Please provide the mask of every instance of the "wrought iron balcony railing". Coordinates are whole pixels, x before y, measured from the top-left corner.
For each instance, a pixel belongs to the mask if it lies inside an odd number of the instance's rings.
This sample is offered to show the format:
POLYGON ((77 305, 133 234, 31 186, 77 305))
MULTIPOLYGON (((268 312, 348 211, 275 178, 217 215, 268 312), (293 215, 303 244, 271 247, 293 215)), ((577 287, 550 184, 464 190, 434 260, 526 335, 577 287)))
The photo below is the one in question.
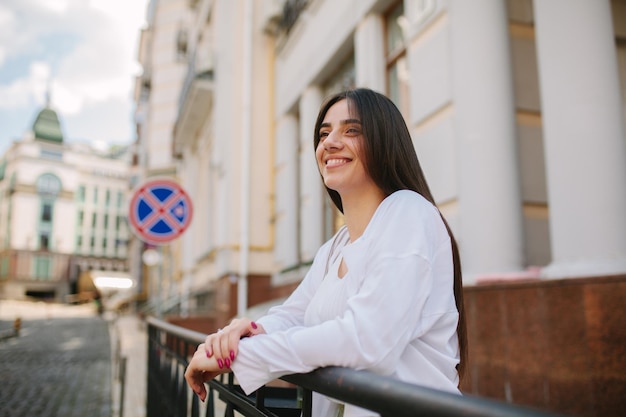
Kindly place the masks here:
POLYGON ((151 317, 147 319, 148 325, 148 380, 147 417, 167 416, 178 417, 188 416, 195 417, 202 415, 214 417, 216 412, 215 393, 224 404, 224 417, 233 417, 235 411, 244 416, 267 417, 286 417, 295 416, 311 417, 311 400, 313 391, 374 411, 385 417, 431 416, 436 417, 462 416, 467 417, 549 417, 555 414, 478 397, 455 395, 418 386, 368 372, 336 367, 319 369, 307 374, 290 375, 282 378, 294 387, 265 386, 247 397, 233 379, 233 374, 223 375, 221 379, 208 382, 209 392, 206 404, 201 404, 198 398, 188 387, 184 378, 184 374, 188 361, 198 345, 204 341, 205 335, 151 317))

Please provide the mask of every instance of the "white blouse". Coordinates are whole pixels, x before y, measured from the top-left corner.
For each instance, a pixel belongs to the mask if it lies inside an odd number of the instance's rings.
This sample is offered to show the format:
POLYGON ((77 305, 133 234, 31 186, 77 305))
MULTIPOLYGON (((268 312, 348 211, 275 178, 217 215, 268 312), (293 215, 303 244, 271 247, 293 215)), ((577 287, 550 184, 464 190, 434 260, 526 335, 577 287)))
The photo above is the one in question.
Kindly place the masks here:
MULTIPOLYGON (((241 340, 237 357, 231 367, 242 389, 248 394, 280 376, 295 373, 306 373, 323 366, 343 366, 395 377, 403 381, 459 394, 456 366, 460 358, 456 330, 458 316, 453 291, 453 269, 450 239, 437 209, 417 193, 403 189, 392 194, 380 204, 362 236, 351 243, 338 245, 331 256, 330 251, 334 238, 320 248, 308 273, 292 295, 281 305, 273 308, 258 321, 268 333, 241 340), (342 257, 349 272, 339 280, 337 270, 342 257)), ((334 416, 337 410, 319 395, 314 403, 316 416, 334 416)), ((344 416, 376 415, 346 404, 344 416)))
POLYGON ((310 301, 305 313, 304 320, 304 326, 313 326, 318 325, 326 321, 341 317, 347 308, 347 303, 348 295, 346 282, 349 274, 340 279, 338 271, 342 259, 339 255, 334 261, 328 272, 310 301))

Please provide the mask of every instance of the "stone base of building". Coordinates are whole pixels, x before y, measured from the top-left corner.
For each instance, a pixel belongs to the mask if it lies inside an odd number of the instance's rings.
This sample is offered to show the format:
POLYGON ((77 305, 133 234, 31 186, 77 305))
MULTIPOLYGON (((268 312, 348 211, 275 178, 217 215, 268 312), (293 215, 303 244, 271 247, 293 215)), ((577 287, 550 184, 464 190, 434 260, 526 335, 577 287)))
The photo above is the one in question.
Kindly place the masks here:
POLYGON ((572 415, 599 416, 620 416, 626 407, 626 275, 553 280, 535 280, 520 282, 497 282, 469 287, 464 289, 469 341, 469 362, 468 371, 462 383, 462 391, 469 395, 477 395, 572 415))

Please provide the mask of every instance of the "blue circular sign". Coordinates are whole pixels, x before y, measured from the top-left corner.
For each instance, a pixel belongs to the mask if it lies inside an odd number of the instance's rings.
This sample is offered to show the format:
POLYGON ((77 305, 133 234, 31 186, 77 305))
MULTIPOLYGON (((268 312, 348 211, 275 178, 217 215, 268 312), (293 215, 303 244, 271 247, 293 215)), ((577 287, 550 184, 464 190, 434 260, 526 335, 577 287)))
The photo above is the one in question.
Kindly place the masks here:
POLYGON ((193 210, 190 198, 180 185, 173 181, 166 179, 154 179, 146 182, 136 189, 130 203, 129 223, 140 239, 147 243, 158 245, 166 243, 179 237, 187 228, 191 221, 193 210))

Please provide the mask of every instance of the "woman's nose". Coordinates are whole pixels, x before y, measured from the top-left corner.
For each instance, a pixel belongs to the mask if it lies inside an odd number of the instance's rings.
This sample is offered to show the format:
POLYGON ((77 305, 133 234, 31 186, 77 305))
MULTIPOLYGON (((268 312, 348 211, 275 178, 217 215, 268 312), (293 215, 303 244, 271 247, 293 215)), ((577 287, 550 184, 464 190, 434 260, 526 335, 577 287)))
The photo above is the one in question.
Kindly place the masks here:
POLYGON ((326 138, 325 139, 323 143, 326 150, 339 148, 342 144, 341 139, 337 133, 335 132, 330 132, 326 138))

